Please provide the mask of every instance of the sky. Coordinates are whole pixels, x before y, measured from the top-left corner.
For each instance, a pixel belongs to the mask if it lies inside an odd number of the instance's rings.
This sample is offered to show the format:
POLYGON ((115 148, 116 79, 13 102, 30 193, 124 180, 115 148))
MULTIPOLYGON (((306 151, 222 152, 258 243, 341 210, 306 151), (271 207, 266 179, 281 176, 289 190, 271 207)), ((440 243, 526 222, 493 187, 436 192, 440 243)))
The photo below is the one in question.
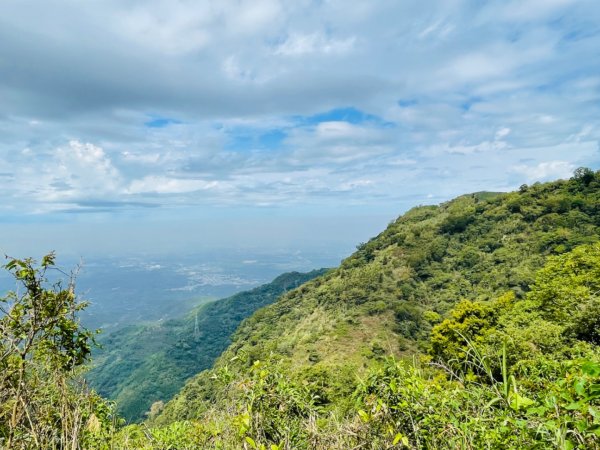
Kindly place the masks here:
POLYGON ((600 169, 600 4, 593 0, 403 1, 295 0, 1 0, 0 17, 0 250, 18 256, 48 252, 95 253, 176 252, 211 247, 348 249, 383 230, 390 221, 414 205, 438 203, 472 191, 508 191, 523 184, 569 177, 578 166, 600 169))

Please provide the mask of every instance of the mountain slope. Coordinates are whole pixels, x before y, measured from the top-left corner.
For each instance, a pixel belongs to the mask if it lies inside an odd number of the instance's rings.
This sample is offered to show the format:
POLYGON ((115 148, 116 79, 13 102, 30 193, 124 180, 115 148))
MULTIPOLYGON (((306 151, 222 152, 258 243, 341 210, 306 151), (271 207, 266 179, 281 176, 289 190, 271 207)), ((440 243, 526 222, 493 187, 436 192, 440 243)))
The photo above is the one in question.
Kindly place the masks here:
POLYGON ((548 256, 564 253, 579 245, 598 241, 600 226, 600 175, 583 169, 570 180, 522 187, 518 192, 504 194, 480 193, 463 196, 438 206, 417 207, 404 214, 377 237, 364 244, 338 268, 286 294, 275 303, 258 311, 241 325, 227 351, 218 359, 215 370, 198 374, 166 407, 156 423, 169 423, 175 420, 199 418, 218 400, 230 395, 225 387, 252 375, 255 361, 274 361, 286 379, 295 380, 308 390, 322 409, 344 411, 350 407, 356 376, 379 364, 385 354, 408 356, 428 351, 430 330, 462 299, 489 301, 511 290, 517 298, 522 300, 548 256), (228 383, 213 381, 223 376, 228 383))
POLYGON ((231 297, 202 305, 182 318, 140 326, 129 327, 106 336, 102 341, 103 348, 95 358, 95 365, 87 375, 88 381, 101 395, 116 401, 119 412, 128 420, 141 420, 154 402, 168 400, 180 389, 187 378, 212 365, 214 361, 229 344, 231 336, 241 321, 258 309, 273 302, 283 293, 325 272, 323 268, 304 274, 295 272, 283 274, 271 282, 252 290, 239 293, 231 297))

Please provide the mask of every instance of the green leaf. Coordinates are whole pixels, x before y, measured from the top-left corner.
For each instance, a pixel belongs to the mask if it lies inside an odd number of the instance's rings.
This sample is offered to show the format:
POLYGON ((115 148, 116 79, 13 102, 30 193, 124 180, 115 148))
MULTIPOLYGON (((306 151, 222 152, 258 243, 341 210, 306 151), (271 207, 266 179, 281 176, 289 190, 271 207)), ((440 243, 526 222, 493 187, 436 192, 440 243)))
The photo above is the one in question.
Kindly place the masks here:
POLYGON ((582 408, 583 404, 582 402, 573 402, 565 407, 566 410, 578 410, 582 408))
POLYGON ((547 407, 543 406, 538 406, 540 407, 535 407, 527 409, 527 414, 530 414, 540 416, 540 417, 545 415, 547 413, 548 409, 547 407))
POLYGON ((363 422, 365 423, 369 422, 370 418, 369 414, 363 410, 362 409, 358 411, 358 414, 363 422))
POLYGON ((548 430, 553 431, 555 431, 557 428, 556 422, 553 420, 549 420, 544 423, 544 424, 548 430))
POLYGON ((45 268, 49 266, 53 266, 55 262, 55 255, 53 252, 46 255, 42 258, 41 266, 45 268))
POLYGON ((486 404, 486 409, 488 409, 495 404, 502 400, 500 397, 496 397, 486 404))
POLYGON ((585 389, 586 381, 585 379, 578 379, 574 384, 574 388, 577 394, 582 395, 586 394, 585 393, 585 389))
POLYGON ((600 384, 595 383, 590 386, 588 390, 589 390, 589 394, 588 398, 589 400, 596 399, 600 398, 600 384))
POLYGON ((600 364, 590 361, 588 361, 582 365, 582 372, 587 375, 594 377, 596 377, 600 376, 600 364))
POLYGON ((510 395, 509 400, 510 407, 514 410, 518 410, 523 408, 527 408, 535 403, 534 401, 515 392, 510 395))
POLYGON ((255 442, 252 438, 247 436, 246 438, 245 436, 245 441, 252 447, 250 448, 256 449, 258 448, 255 442))
POLYGON ((30 273, 30 271, 26 269, 23 269, 18 272, 18 277, 23 278, 27 277, 30 273))

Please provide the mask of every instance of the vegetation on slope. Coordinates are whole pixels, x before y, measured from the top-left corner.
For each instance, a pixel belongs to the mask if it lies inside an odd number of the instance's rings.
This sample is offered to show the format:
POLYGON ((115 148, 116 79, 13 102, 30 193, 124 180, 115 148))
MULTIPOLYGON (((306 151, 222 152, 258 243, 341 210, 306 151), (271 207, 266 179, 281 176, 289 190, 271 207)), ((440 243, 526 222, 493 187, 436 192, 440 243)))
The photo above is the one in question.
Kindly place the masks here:
MULTIPOLYGON (((519 304, 526 300, 536 274, 549 256, 563 254, 580 245, 598 241, 600 221, 600 174, 582 169, 570 180, 522 187, 518 192, 503 194, 481 193, 463 196, 442 205, 415 208, 390 225, 382 234, 363 245, 337 269, 287 294, 276 303, 260 310, 240 326, 232 344, 218 361, 214 370, 202 373, 190 381, 153 423, 160 425, 181 424, 182 419, 214 424, 215 429, 202 431, 214 437, 228 434, 218 424, 250 417, 247 429, 264 429, 263 418, 254 415, 255 407, 243 413, 245 395, 256 398, 252 393, 243 394, 245 386, 267 386, 275 391, 268 394, 281 407, 291 400, 296 420, 287 417, 263 438, 273 443, 285 435, 286 446, 302 445, 310 447, 306 419, 332 428, 331 416, 341 423, 356 413, 356 375, 367 378, 385 362, 385 355, 393 355, 402 360, 433 352, 437 344, 431 333, 462 299, 485 305, 506 294, 519 304), (265 370, 267 379, 273 372, 276 379, 268 383, 259 380, 265 370)), ((537 343, 524 334, 519 347, 528 348, 537 343)), ((514 348, 506 349, 511 364, 520 357, 514 348)), ((448 361, 445 365, 458 377, 460 370, 448 361)), ((559 328, 564 325, 559 318, 553 318, 559 328)))
POLYGON ((566 254, 550 257, 545 267, 538 272, 527 294, 520 300, 510 291, 490 301, 464 301, 456 305, 445 320, 433 327, 429 341, 429 352, 409 360, 385 358, 378 364, 373 364, 363 377, 353 381, 349 408, 343 413, 324 408, 313 385, 300 381, 280 363, 253 361, 248 369, 234 374, 226 364, 214 369, 206 379, 215 385, 215 401, 206 407, 199 420, 176 421, 164 426, 147 429, 145 434, 137 427, 124 428, 117 437, 117 441, 132 448, 219 448, 288 449, 306 448, 331 449, 364 448, 482 448, 515 449, 532 448, 587 449, 600 448, 600 352, 597 344, 600 319, 600 243, 581 246, 566 254))
MULTIPOLYGON (((301 383, 311 386, 321 406, 327 409, 347 408, 355 377, 387 355, 402 357, 428 351, 430 330, 461 300, 489 301, 511 290, 519 301, 524 298, 536 272, 548 256, 566 252, 579 245, 598 241, 600 234, 600 175, 583 168, 570 180, 522 187, 518 192, 503 194, 468 194, 441 205, 414 208, 389 225, 383 233, 364 244, 338 268, 288 293, 274 304, 260 310, 241 324, 230 347, 217 362, 218 369, 226 366, 235 374, 246 373, 255 361, 277 360, 285 372, 301 383)), ((158 419, 159 423, 200 417, 203 410, 218 396, 208 374, 200 374, 168 405, 158 419)))
POLYGON ((91 385, 103 396, 115 401, 119 414, 129 421, 144 419, 154 403, 153 414, 160 409, 161 402, 168 400, 181 389, 187 379, 201 371, 211 367, 214 361, 230 344, 230 338, 242 320, 253 314, 256 310, 273 302, 282 294, 325 272, 324 268, 304 274, 296 272, 283 274, 271 282, 252 290, 239 293, 228 298, 205 304, 193 310, 183 318, 124 328, 101 339, 102 349, 95 353, 95 365, 86 376, 91 385))
POLYGON ((600 276, 600 174, 581 168, 571 180, 522 187, 518 192, 503 194, 481 193, 463 196, 442 205, 415 208, 391 224, 382 234, 363 245, 339 267, 285 294, 276 302, 263 308, 241 324, 230 345, 212 369, 194 376, 158 416, 143 425, 132 425, 116 430, 104 415, 88 430, 95 443, 86 448, 221 448, 225 449, 380 448, 600 448, 600 354, 598 348, 600 276))

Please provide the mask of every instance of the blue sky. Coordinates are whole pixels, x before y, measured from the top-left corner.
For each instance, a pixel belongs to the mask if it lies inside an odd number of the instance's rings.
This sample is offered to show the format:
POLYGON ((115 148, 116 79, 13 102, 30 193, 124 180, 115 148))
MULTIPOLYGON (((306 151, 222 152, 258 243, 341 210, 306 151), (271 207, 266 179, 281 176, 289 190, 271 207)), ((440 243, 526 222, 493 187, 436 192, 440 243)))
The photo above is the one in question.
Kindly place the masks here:
POLYGON ((0 217, 0 251, 40 254, 50 249, 78 253, 101 252, 176 251, 205 246, 301 246, 347 248, 379 232, 394 217, 414 205, 440 202, 470 191, 515 189, 520 184, 568 177, 577 166, 600 168, 600 6, 597 1, 574 0, 460 1, 222 0, 218 1, 112 0, 77 2, 62 0, 5 0, 0 7, 0 217))

